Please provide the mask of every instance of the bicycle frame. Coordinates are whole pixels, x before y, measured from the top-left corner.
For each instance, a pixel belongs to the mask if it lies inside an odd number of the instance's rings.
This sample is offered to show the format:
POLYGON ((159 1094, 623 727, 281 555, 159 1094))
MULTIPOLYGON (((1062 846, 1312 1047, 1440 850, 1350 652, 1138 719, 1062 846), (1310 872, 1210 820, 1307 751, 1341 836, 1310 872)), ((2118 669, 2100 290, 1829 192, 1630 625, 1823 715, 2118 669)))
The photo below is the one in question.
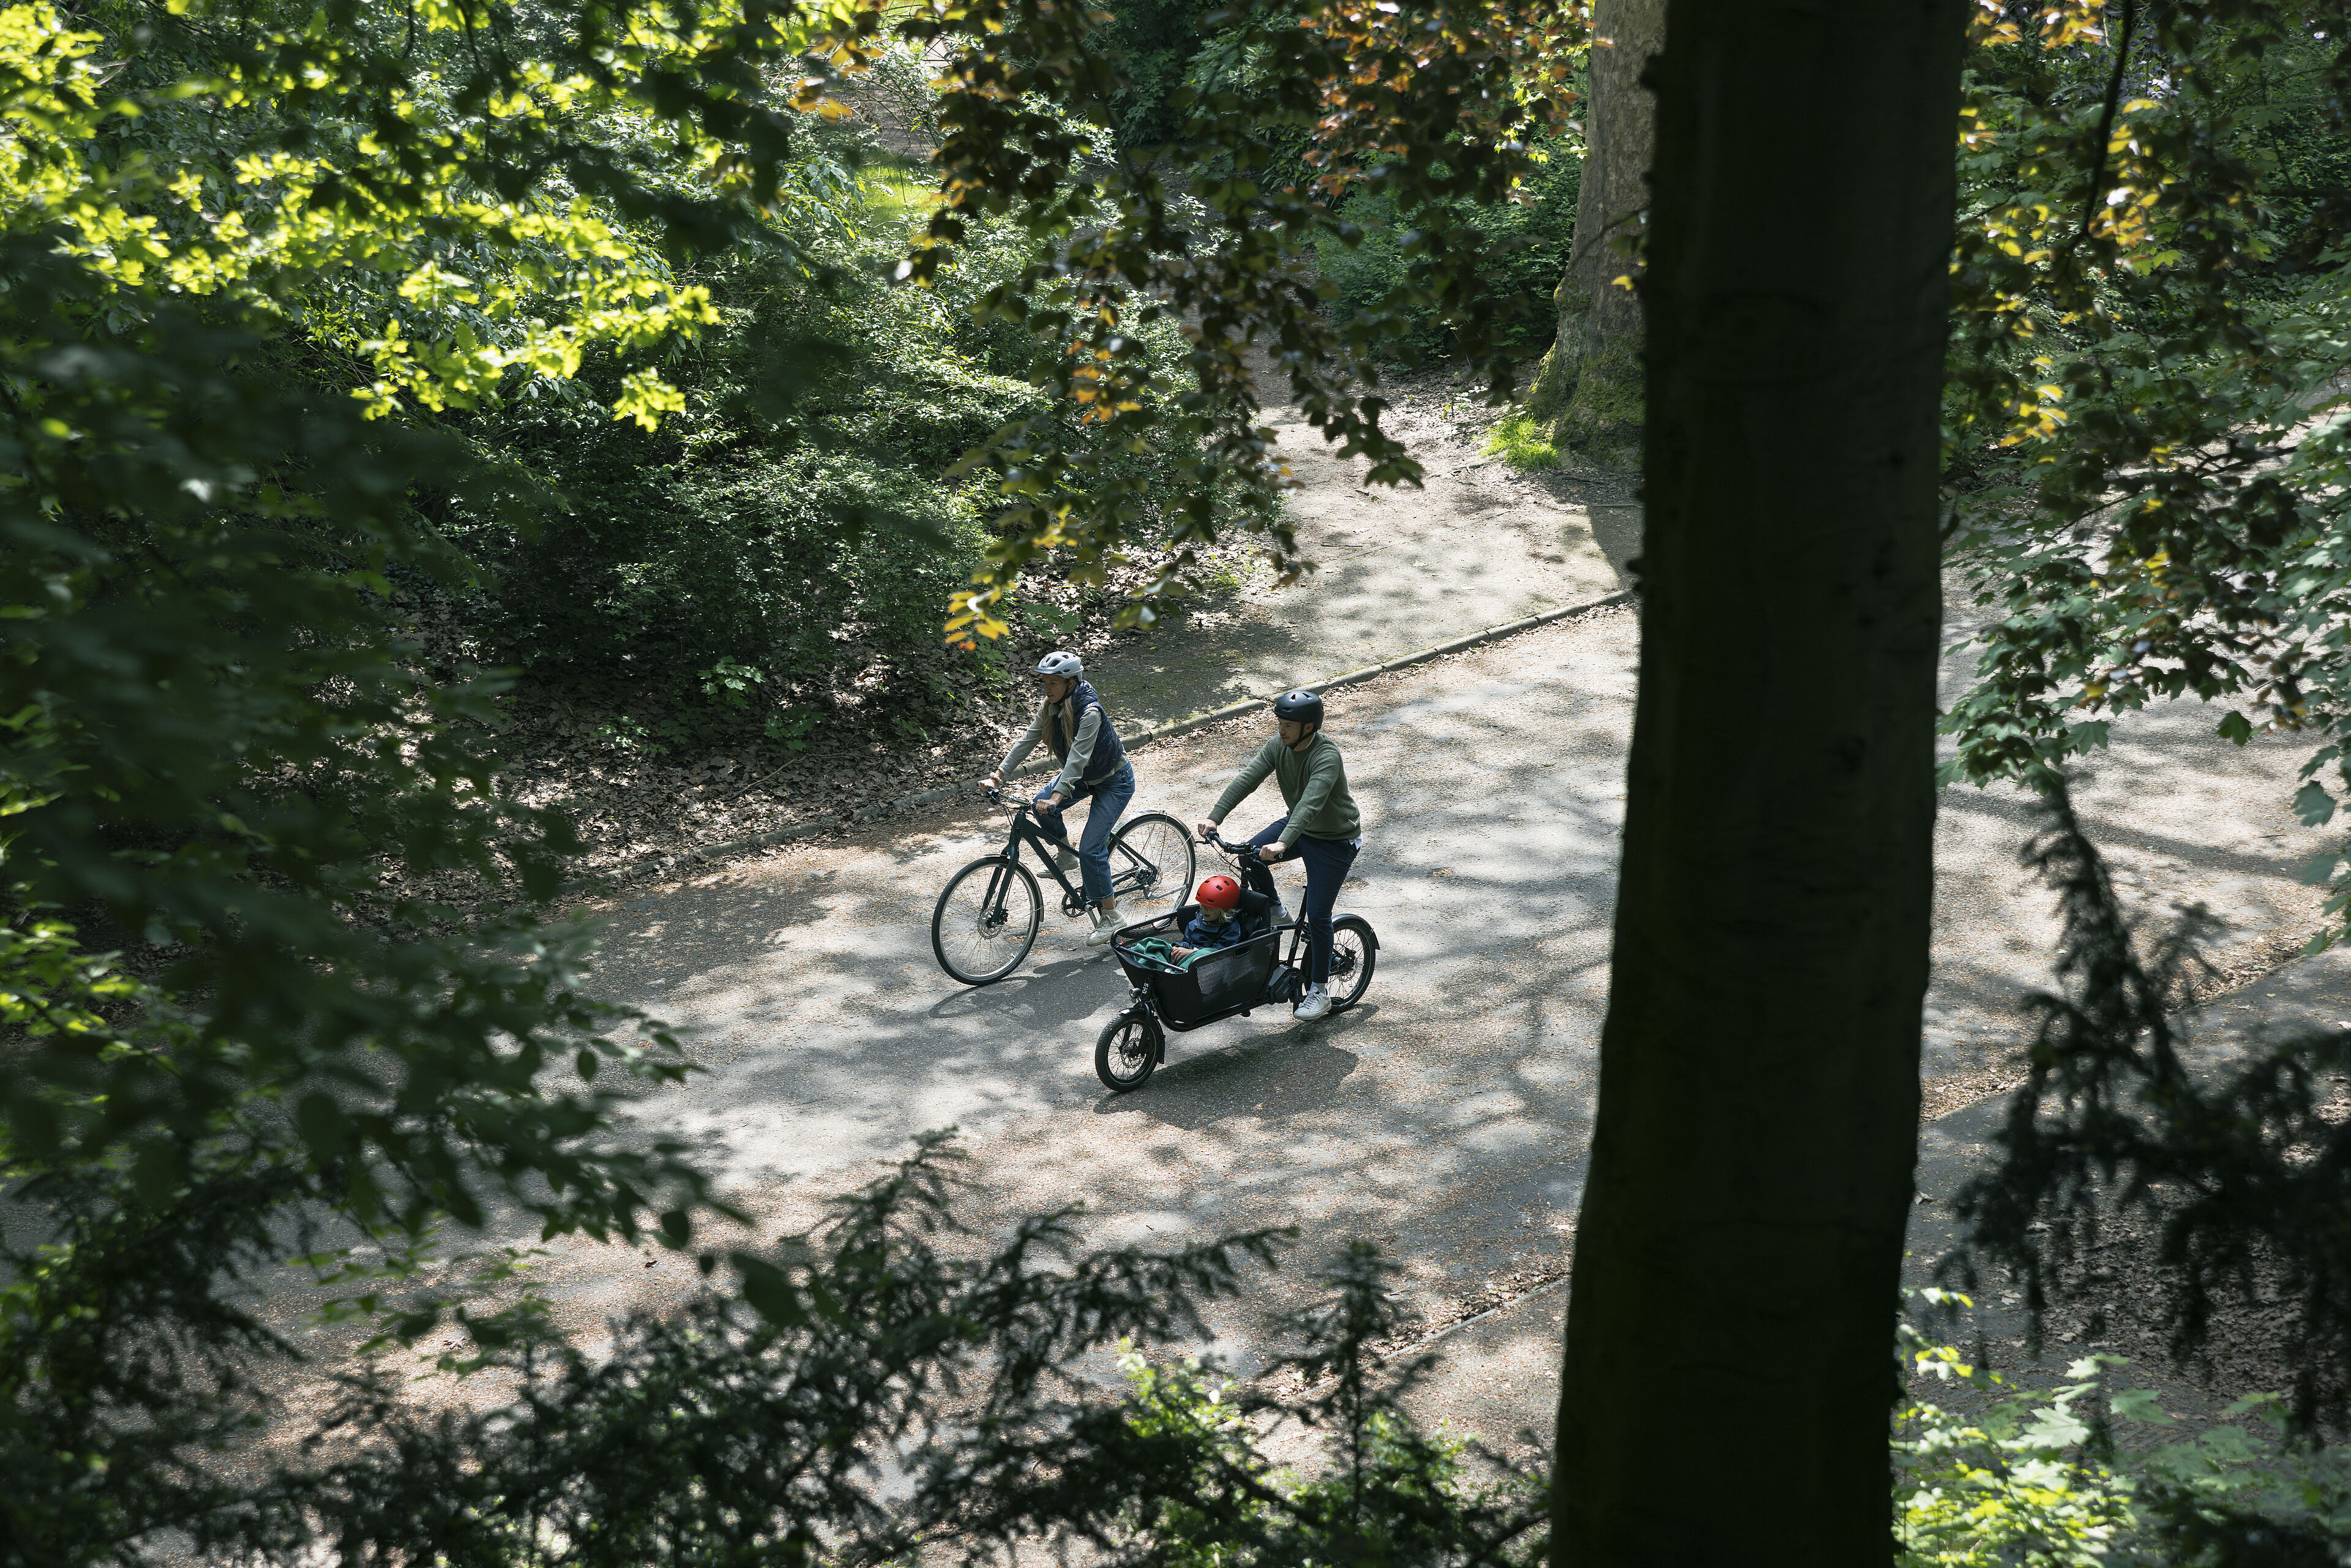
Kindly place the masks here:
MULTIPOLYGON (((1055 851, 1066 846, 1074 851, 1074 843, 1057 842, 1044 835, 1036 820, 1034 801, 1024 800, 1014 802, 1003 854, 1011 863, 1020 864, 1020 848, 1024 843, 1035 852, 1040 867, 1062 891, 1064 910, 1081 909, 1086 902, 1081 880, 1074 883, 1055 861, 1055 851)), ((1113 859, 1111 874, 1113 897, 1143 884, 1143 873, 1156 873, 1157 867, 1144 860, 1113 834, 1105 847, 1113 859), (1123 856, 1126 865, 1115 863, 1123 856)), ((1000 896, 1000 889, 991 884, 988 902, 992 907, 1000 896)), ((1001 803, 1001 791, 990 789, 989 800, 1001 803)))

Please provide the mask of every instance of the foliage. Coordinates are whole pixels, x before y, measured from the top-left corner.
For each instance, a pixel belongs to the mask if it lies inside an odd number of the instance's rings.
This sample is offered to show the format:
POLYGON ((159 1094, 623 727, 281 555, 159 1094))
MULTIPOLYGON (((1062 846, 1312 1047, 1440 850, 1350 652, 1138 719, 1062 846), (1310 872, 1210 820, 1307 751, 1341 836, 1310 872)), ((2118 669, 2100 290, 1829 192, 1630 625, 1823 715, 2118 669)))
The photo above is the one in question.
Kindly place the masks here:
MULTIPOLYGON (((1521 359, 1540 354, 1553 336, 1557 319, 1550 304, 1571 247, 1580 172, 1581 141, 1566 137, 1541 146, 1541 161, 1526 183, 1520 201, 1493 207, 1462 204, 1454 214, 1485 248, 1488 287, 1507 310, 1494 329, 1499 344, 1521 359)), ((1415 271, 1409 223, 1399 222, 1392 203, 1374 193, 1350 198, 1341 210, 1360 235, 1325 235, 1316 244, 1316 266, 1333 291, 1330 310, 1340 320, 1390 316, 1389 301, 1402 292, 1408 299, 1415 271)), ((1409 365, 1449 354, 1454 346, 1451 320, 1444 309, 1424 306, 1394 312, 1392 325, 1374 350, 1384 359, 1409 365)))
POLYGON ((1207 1564, 1536 1563, 1541 1561, 1543 1497, 1532 1473, 1514 1473, 1499 1485, 1480 1487, 1467 1480, 1460 1443, 1420 1432, 1400 1402, 1429 1368, 1426 1355, 1388 1370, 1376 1366, 1372 1353, 1405 1325, 1389 1291, 1394 1267, 1367 1242, 1346 1246, 1322 1276, 1325 1299, 1289 1321, 1301 1349, 1272 1364, 1250 1391, 1216 1384, 1196 1361, 1158 1368, 1132 1354, 1124 1364, 1133 1386, 1123 1420, 1140 1446, 1160 1451, 1151 1488, 1130 1503, 1122 1521, 1141 1551, 1133 1560, 1183 1568, 1207 1564), (1319 1473, 1281 1475, 1257 1451, 1257 1435, 1278 1419, 1328 1432, 1319 1473), (1294 1382, 1304 1396, 1287 1401, 1262 1391, 1294 1382))
POLYGON ((1560 453, 1534 416, 1521 412, 1506 416, 1490 430, 1482 449, 1489 454, 1501 455, 1511 466, 1531 471, 1558 466, 1560 453))
MULTIPOLYGON (((542 1231, 686 1240, 705 1186, 666 1140, 622 1146, 607 1135, 615 1102, 684 1070, 666 1033, 580 995, 586 936, 536 915, 577 842, 560 819, 502 802, 476 739, 495 719, 499 682, 452 669, 428 679, 389 606, 395 581, 465 591, 473 567, 410 503, 433 493, 483 517, 526 519, 540 498, 428 417, 483 407, 515 382, 558 385, 601 353, 617 359, 601 421, 652 422, 675 390, 633 355, 708 320, 707 292, 675 281, 664 246, 728 238, 757 221, 750 201, 783 202, 781 117, 741 103, 725 61, 785 42, 668 33, 669 17, 588 5, 554 27, 461 37, 466 12, 439 5, 413 27, 362 6, 311 10, 99 7, 87 32, 40 5, 0 9, 0 1051, 6 1053, 0 1170, 15 1201, 0 1287, 0 1450, 8 1560, 53 1563, 109 1555, 157 1529, 236 1510, 243 1494, 203 1458, 256 1415, 246 1362, 284 1349, 251 1313, 248 1284, 303 1260, 374 1311, 381 1276, 413 1270, 439 1221, 529 1217, 542 1231), (454 873, 522 901, 507 913, 437 905, 418 891, 454 873), (679 179, 713 129, 738 137, 737 160, 690 192, 679 179), (674 84, 666 63, 683 49, 714 74, 674 84), (682 137, 648 147, 644 131, 674 118, 682 137)), ((413 1336, 449 1305, 425 1300, 387 1326, 413 1336)))
MULTIPOLYGON (((938 297, 889 289, 851 272, 820 292, 785 266, 748 263, 708 269, 716 320, 697 353, 671 368, 682 404, 657 433, 613 429, 592 396, 523 400, 470 423, 473 441, 560 497, 542 516, 517 519, 452 507, 449 531, 495 584, 484 605, 467 610, 493 657, 549 681, 590 687, 608 706, 659 722, 727 723, 730 706, 777 727, 858 676, 918 717, 948 597, 968 579, 981 543, 971 504, 938 477, 965 448, 1037 400, 1025 385, 984 372, 958 348, 938 297)), ((591 387, 611 378, 602 367, 590 368, 591 387)))
POLYGON ((1073 1210, 1028 1219, 1001 1245, 980 1250, 955 1218, 954 1151, 932 1134, 894 1172, 835 1202, 816 1229, 730 1259, 746 1281, 742 1295, 705 1290, 670 1313, 633 1313, 592 1356, 519 1312, 511 1336, 470 1355, 440 1357, 441 1370, 498 1379, 470 1410, 419 1412, 385 1366, 349 1375, 307 1458, 193 1523, 199 1552, 236 1561, 421 1561, 467 1565, 882 1562, 987 1559, 1016 1542, 1087 1542, 1105 1563, 1526 1563, 1540 1547, 1540 1497, 1523 1486, 1479 1487, 1464 1479, 1460 1445, 1418 1432, 1372 1359, 1373 1344, 1399 1327, 1385 1262, 1358 1245, 1324 1273, 1325 1297, 1296 1320, 1302 1344, 1272 1371, 1306 1379, 1301 1398, 1233 1397, 1197 1360, 1154 1366, 1143 1352, 1204 1331, 1197 1303, 1237 1291, 1244 1264, 1273 1260, 1279 1237, 1262 1232, 1165 1255, 1126 1249, 1076 1256, 1073 1210), (1256 1450, 1261 1423, 1279 1416, 1328 1429, 1323 1463, 1305 1477, 1277 1472, 1256 1450), (1085 1358, 1115 1345, 1131 1390, 1121 1401, 1084 1382, 1085 1358))
POLYGON ((2351 1239, 2340 1220, 2351 1208, 2351 1127, 2327 1117, 2321 1084, 2351 1070, 2351 1031, 2307 1032, 2272 1042, 2229 1069, 2187 1066, 2183 1024, 2174 1015, 2199 966, 2196 944, 2211 927, 2200 910, 2189 911, 2171 931, 2144 941, 2121 912, 2102 859, 2081 830, 2061 785, 2046 796, 2047 825, 2024 857, 2058 892, 2064 924, 2057 969, 2063 988, 2027 999, 2039 1019, 2025 1082, 2015 1092, 1999 1142, 2001 1160, 1961 1192, 1954 1211, 1969 1227, 1970 1245, 2022 1279, 2036 1340, 2064 1270, 2096 1239, 2102 1218, 2136 1208, 2158 1219, 2174 1355, 2191 1362, 2208 1343, 2213 1302, 2228 1291, 2273 1292, 2289 1322, 2287 1354, 2295 1369, 2290 1412, 2298 1430, 2343 1422, 2351 1404, 2351 1239))
POLYGON ((1896 1535, 1901 1568, 1971 1568, 1977 1564, 2028 1565, 2032 1568, 2084 1568, 2107 1560, 2134 1525, 2130 1482, 2082 1453, 2093 1432, 2074 1406, 2098 1390, 2101 1367, 2087 1361, 2074 1363, 2067 1376, 2083 1380, 2046 1392, 2010 1388, 1997 1373, 1970 1366, 1953 1347, 1930 1343, 1906 1322, 1901 1327, 1915 1378, 1970 1382, 1990 1397, 1983 1410, 1964 1416, 1925 1402, 1911 1402, 1896 1413, 1894 1444, 1896 1535))
MULTIPOLYGON (((2351 11, 2335 0, 2116 6, 2075 0, 2038 13, 1981 8, 1961 143, 1962 220, 1955 263, 1956 324, 1948 425, 1970 487, 1955 503, 1954 548, 1979 596, 2002 603, 2003 617, 1985 632, 1980 685, 1953 710, 1954 778, 2046 777, 2069 756, 2104 744, 2111 715, 2184 693, 2227 705, 2220 732, 2241 743, 2260 730, 2305 731, 2320 741, 2308 768, 2341 776, 2345 726, 2351 725, 2345 424, 2335 383, 2351 358, 2344 259, 2350 257, 2351 11)), ((2305 821, 2326 821, 2335 793, 2315 779, 2296 798, 2305 821)))
POLYGON ((1216 497, 1229 487, 1286 574, 1298 570, 1244 352, 1251 344, 1273 355, 1310 424, 1384 484, 1417 479, 1418 470, 1378 424, 1384 408, 1366 358, 1406 307, 1439 308, 1454 325, 1459 351, 1501 395, 1510 374, 1499 332, 1504 307, 1485 287, 1484 241, 1454 215, 1464 203, 1489 206, 1508 198, 1534 170, 1531 138, 1556 127, 1566 67, 1551 65, 1577 24, 1547 7, 1439 3, 1396 10, 1324 4, 1300 13, 1269 5, 1235 10, 1219 44, 1251 64, 1250 89, 1196 91, 1173 160, 1213 173, 1193 183, 1199 215, 1186 223, 1159 174, 1128 164, 1091 164, 1064 202, 1042 199, 1094 149, 1083 125, 1116 90, 1116 75, 1081 13, 988 1, 946 14, 896 17, 883 0, 862 0, 837 34, 843 55, 869 59, 885 33, 940 56, 943 205, 903 271, 916 281, 935 279, 976 218, 1019 201, 1033 246, 1023 270, 980 302, 1058 349, 1034 373, 1057 407, 1079 408, 1104 439, 1082 447, 1041 418, 1010 425, 972 458, 1002 498, 986 570, 949 626, 991 638, 1006 630, 998 612, 1027 565, 1048 549, 1068 549, 1079 578, 1096 582, 1144 510, 1146 486, 1104 462, 1103 452, 1155 443, 1184 455, 1171 559, 1130 610, 1148 623, 1170 584, 1215 535, 1216 497), (1383 196, 1412 231, 1413 277, 1378 309, 1336 324, 1299 273, 1317 235, 1354 235, 1333 198, 1358 193, 1383 196), (1182 319, 1194 346, 1185 389, 1158 383, 1137 326, 1182 319), (1311 128, 1318 189, 1268 175, 1281 131, 1311 128))
MULTIPOLYGON (((833 196, 778 219, 794 241, 789 253, 719 256, 694 269, 714 314, 695 350, 664 364, 680 402, 657 432, 613 431, 592 396, 517 399, 467 423, 471 439, 560 497, 526 527, 454 515, 451 531, 496 583, 485 607, 465 609, 495 656, 547 681, 581 687, 658 739, 726 728, 806 726, 823 715, 916 727, 951 700, 939 631, 950 597, 967 583, 986 544, 970 488, 946 476, 960 458, 1009 422, 1056 417, 1029 380, 1039 346, 1019 324, 972 313, 972 303, 1027 261, 1025 236, 1003 219, 975 224, 953 267, 925 290, 893 287, 883 275, 904 252, 904 185, 865 177, 889 165, 858 121, 820 122, 789 167, 833 196)), ((1102 470, 1131 476, 1146 500, 1134 522, 1139 544, 1162 532, 1161 500, 1179 486, 1169 453, 1102 449, 1102 470)), ((1186 350, 1172 322, 1137 331, 1156 376, 1173 376, 1186 350)), ((1095 426, 1063 411, 1059 423, 1075 446, 1102 444, 1095 426)), ((600 389, 615 372, 592 364, 584 380, 600 389)))
POLYGON ((1102 7, 1110 19, 1097 36, 1097 46, 1115 60, 1120 82, 1110 98, 1107 124, 1123 156, 1148 162, 1156 151, 1180 139, 1184 124, 1183 97, 1215 18, 1226 8, 1222 0, 1118 0, 1102 7))
POLYGON ((9 1538, 25 1561, 64 1562, 198 1507, 210 1488, 189 1457, 247 1409, 235 1363, 267 1339, 230 1291, 240 1273, 307 1253, 325 1216, 337 1248, 371 1239, 398 1257, 445 1214, 478 1225, 494 1204, 533 1215, 547 1232, 680 1232, 704 1187, 668 1144, 619 1150, 601 1136, 622 1082, 670 1082, 683 1071, 668 1036, 578 993, 585 941, 528 913, 467 915, 404 893, 402 883, 458 869, 538 899, 551 894, 571 838, 560 821, 499 803, 458 726, 485 715, 491 685, 428 685, 405 668, 383 612, 385 572, 461 570, 442 544, 408 525, 401 483, 449 450, 274 376, 260 339, 152 298, 140 310, 37 232, 0 245, 0 338, 18 482, 0 490, 0 710, 7 716, 0 782, 0 1043, 7 1069, 0 1173, 31 1211, 10 1226, 0 1280, 0 1454, 9 1538), (576 1091, 540 1082, 555 1061, 575 1063, 576 1091))
MULTIPOLYGON (((1893 1445, 1898 1568, 2082 1568, 2137 1563, 2172 1568, 2218 1568, 2257 1562, 2327 1568, 2351 1545, 2351 1451, 2305 1451, 2255 1438, 2239 1425, 2216 1424, 2189 1437, 2126 1448, 2117 1441, 2117 1426, 2161 1430, 2177 1425, 2150 1392, 2111 1386, 2125 1360, 2100 1353, 2069 1364, 2066 1383, 2047 1390, 2021 1388, 1904 1322, 1901 1336, 1913 1383, 1964 1388, 1972 1409, 1953 1411, 1912 1396, 1897 1414, 1893 1445)), ((2223 1423, 2244 1417, 2281 1427, 2273 1396, 2239 1399, 2223 1412, 2223 1423)), ((1965 1297, 1928 1291, 1929 1304, 1968 1304, 1965 1297)))
POLYGON ((345 1400, 325 1429, 332 1462, 277 1478, 278 1511, 225 1545, 284 1562, 327 1543, 342 1561, 427 1560, 459 1565, 890 1562, 925 1541, 975 1556, 1026 1528, 1025 1499, 1042 1486, 1105 1519, 1140 1480, 1114 1463, 1126 1437, 1114 1411, 1070 1381, 1081 1357, 1130 1337, 1153 1343, 1201 1328, 1196 1302, 1235 1292, 1243 1263, 1271 1261, 1276 1238, 1264 1232, 1160 1256, 1130 1249, 1073 1257, 1075 1210, 1025 1219, 1002 1245, 975 1253, 954 1215, 953 1151, 932 1134, 893 1173, 835 1202, 818 1228, 732 1258, 745 1280, 742 1294, 705 1291, 669 1314, 636 1313, 614 1326, 609 1353, 595 1356, 547 1332, 467 1360, 462 1370, 504 1373, 514 1391, 464 1415, 415 1412, 383 1369, 345 1380, 345 1400))

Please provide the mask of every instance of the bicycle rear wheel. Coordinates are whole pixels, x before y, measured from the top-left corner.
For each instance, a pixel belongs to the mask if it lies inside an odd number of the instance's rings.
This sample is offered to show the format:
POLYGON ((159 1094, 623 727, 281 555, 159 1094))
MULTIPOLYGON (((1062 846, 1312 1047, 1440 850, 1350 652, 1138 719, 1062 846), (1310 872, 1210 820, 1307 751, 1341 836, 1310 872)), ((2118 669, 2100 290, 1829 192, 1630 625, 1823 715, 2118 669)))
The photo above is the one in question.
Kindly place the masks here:
POLYGON ((1094 1061, 1098 1078, 1111 1092, 1122 1093, 1141 1088, 1155 1070, 1165 1038, 1155 1019, 1146 1015, 1123 1014, 1112 1019, 1098 1038, 1094 1061))
POLYGON ((992 983, 1010 974, 1027 956, 1039 934, 1044 905, 1034 874, 1007 856, 998 855, 974 862, 958 872, 940 894, 930 929, 935 956, 945 972, 962 983, 975 987, 992 983))
POLYGON ((1111 866, 1113 894, 1119 900, 1122 924, 1133 924, 1168 913, 1181 904, 1192 885, 1196 855, 1191 834, 1178 820, 1165 812, 1146 812, 1123 824, 1113 838, 1111 866))
POLYGON ((1327 984, 1333 1013, 1354 1005, 1369 986, 1375 967, 1378 944, 1375 933, 1364 918, 1350 915, 1334 919, 1332 963, 1327 984))

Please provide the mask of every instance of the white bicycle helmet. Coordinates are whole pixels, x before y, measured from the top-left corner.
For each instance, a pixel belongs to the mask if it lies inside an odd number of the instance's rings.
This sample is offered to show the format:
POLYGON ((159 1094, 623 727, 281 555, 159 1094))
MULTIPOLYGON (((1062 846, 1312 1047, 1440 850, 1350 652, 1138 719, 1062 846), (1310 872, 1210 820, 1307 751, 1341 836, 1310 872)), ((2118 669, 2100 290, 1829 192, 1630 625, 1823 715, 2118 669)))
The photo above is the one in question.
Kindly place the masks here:
POLYGON ((1074 681, 1081 677, 1083 671, 1082 660, 1076 653, 1063 651, 1055 651, 1046 654, 1036 667, 1035 674, 1041 675, 1050 675, 1074 681))

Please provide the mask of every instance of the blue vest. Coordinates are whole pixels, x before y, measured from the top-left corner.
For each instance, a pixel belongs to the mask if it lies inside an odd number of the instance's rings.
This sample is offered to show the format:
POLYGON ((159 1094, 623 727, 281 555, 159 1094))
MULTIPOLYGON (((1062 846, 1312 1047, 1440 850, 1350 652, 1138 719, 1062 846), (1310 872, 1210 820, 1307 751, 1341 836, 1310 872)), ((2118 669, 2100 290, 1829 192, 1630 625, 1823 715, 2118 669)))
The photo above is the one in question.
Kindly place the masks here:
MULTIPOLYGON (((1108 714, 1090 684, 1081 681, 1067 698, 1072 709, 1072 723, 1081 725, 1087 708, 1101 708, 1102 716, 1094 747, 1088 759, 1087 777, 1081 781, 1081 787, 1091 789, 1104 782, 1126 762, 1124 749, 1108 714)), ((1073 735, 1062 733, 1058 703, 1046 706, 1045 738, 1057 760, 1066 764, 1073 735)))

